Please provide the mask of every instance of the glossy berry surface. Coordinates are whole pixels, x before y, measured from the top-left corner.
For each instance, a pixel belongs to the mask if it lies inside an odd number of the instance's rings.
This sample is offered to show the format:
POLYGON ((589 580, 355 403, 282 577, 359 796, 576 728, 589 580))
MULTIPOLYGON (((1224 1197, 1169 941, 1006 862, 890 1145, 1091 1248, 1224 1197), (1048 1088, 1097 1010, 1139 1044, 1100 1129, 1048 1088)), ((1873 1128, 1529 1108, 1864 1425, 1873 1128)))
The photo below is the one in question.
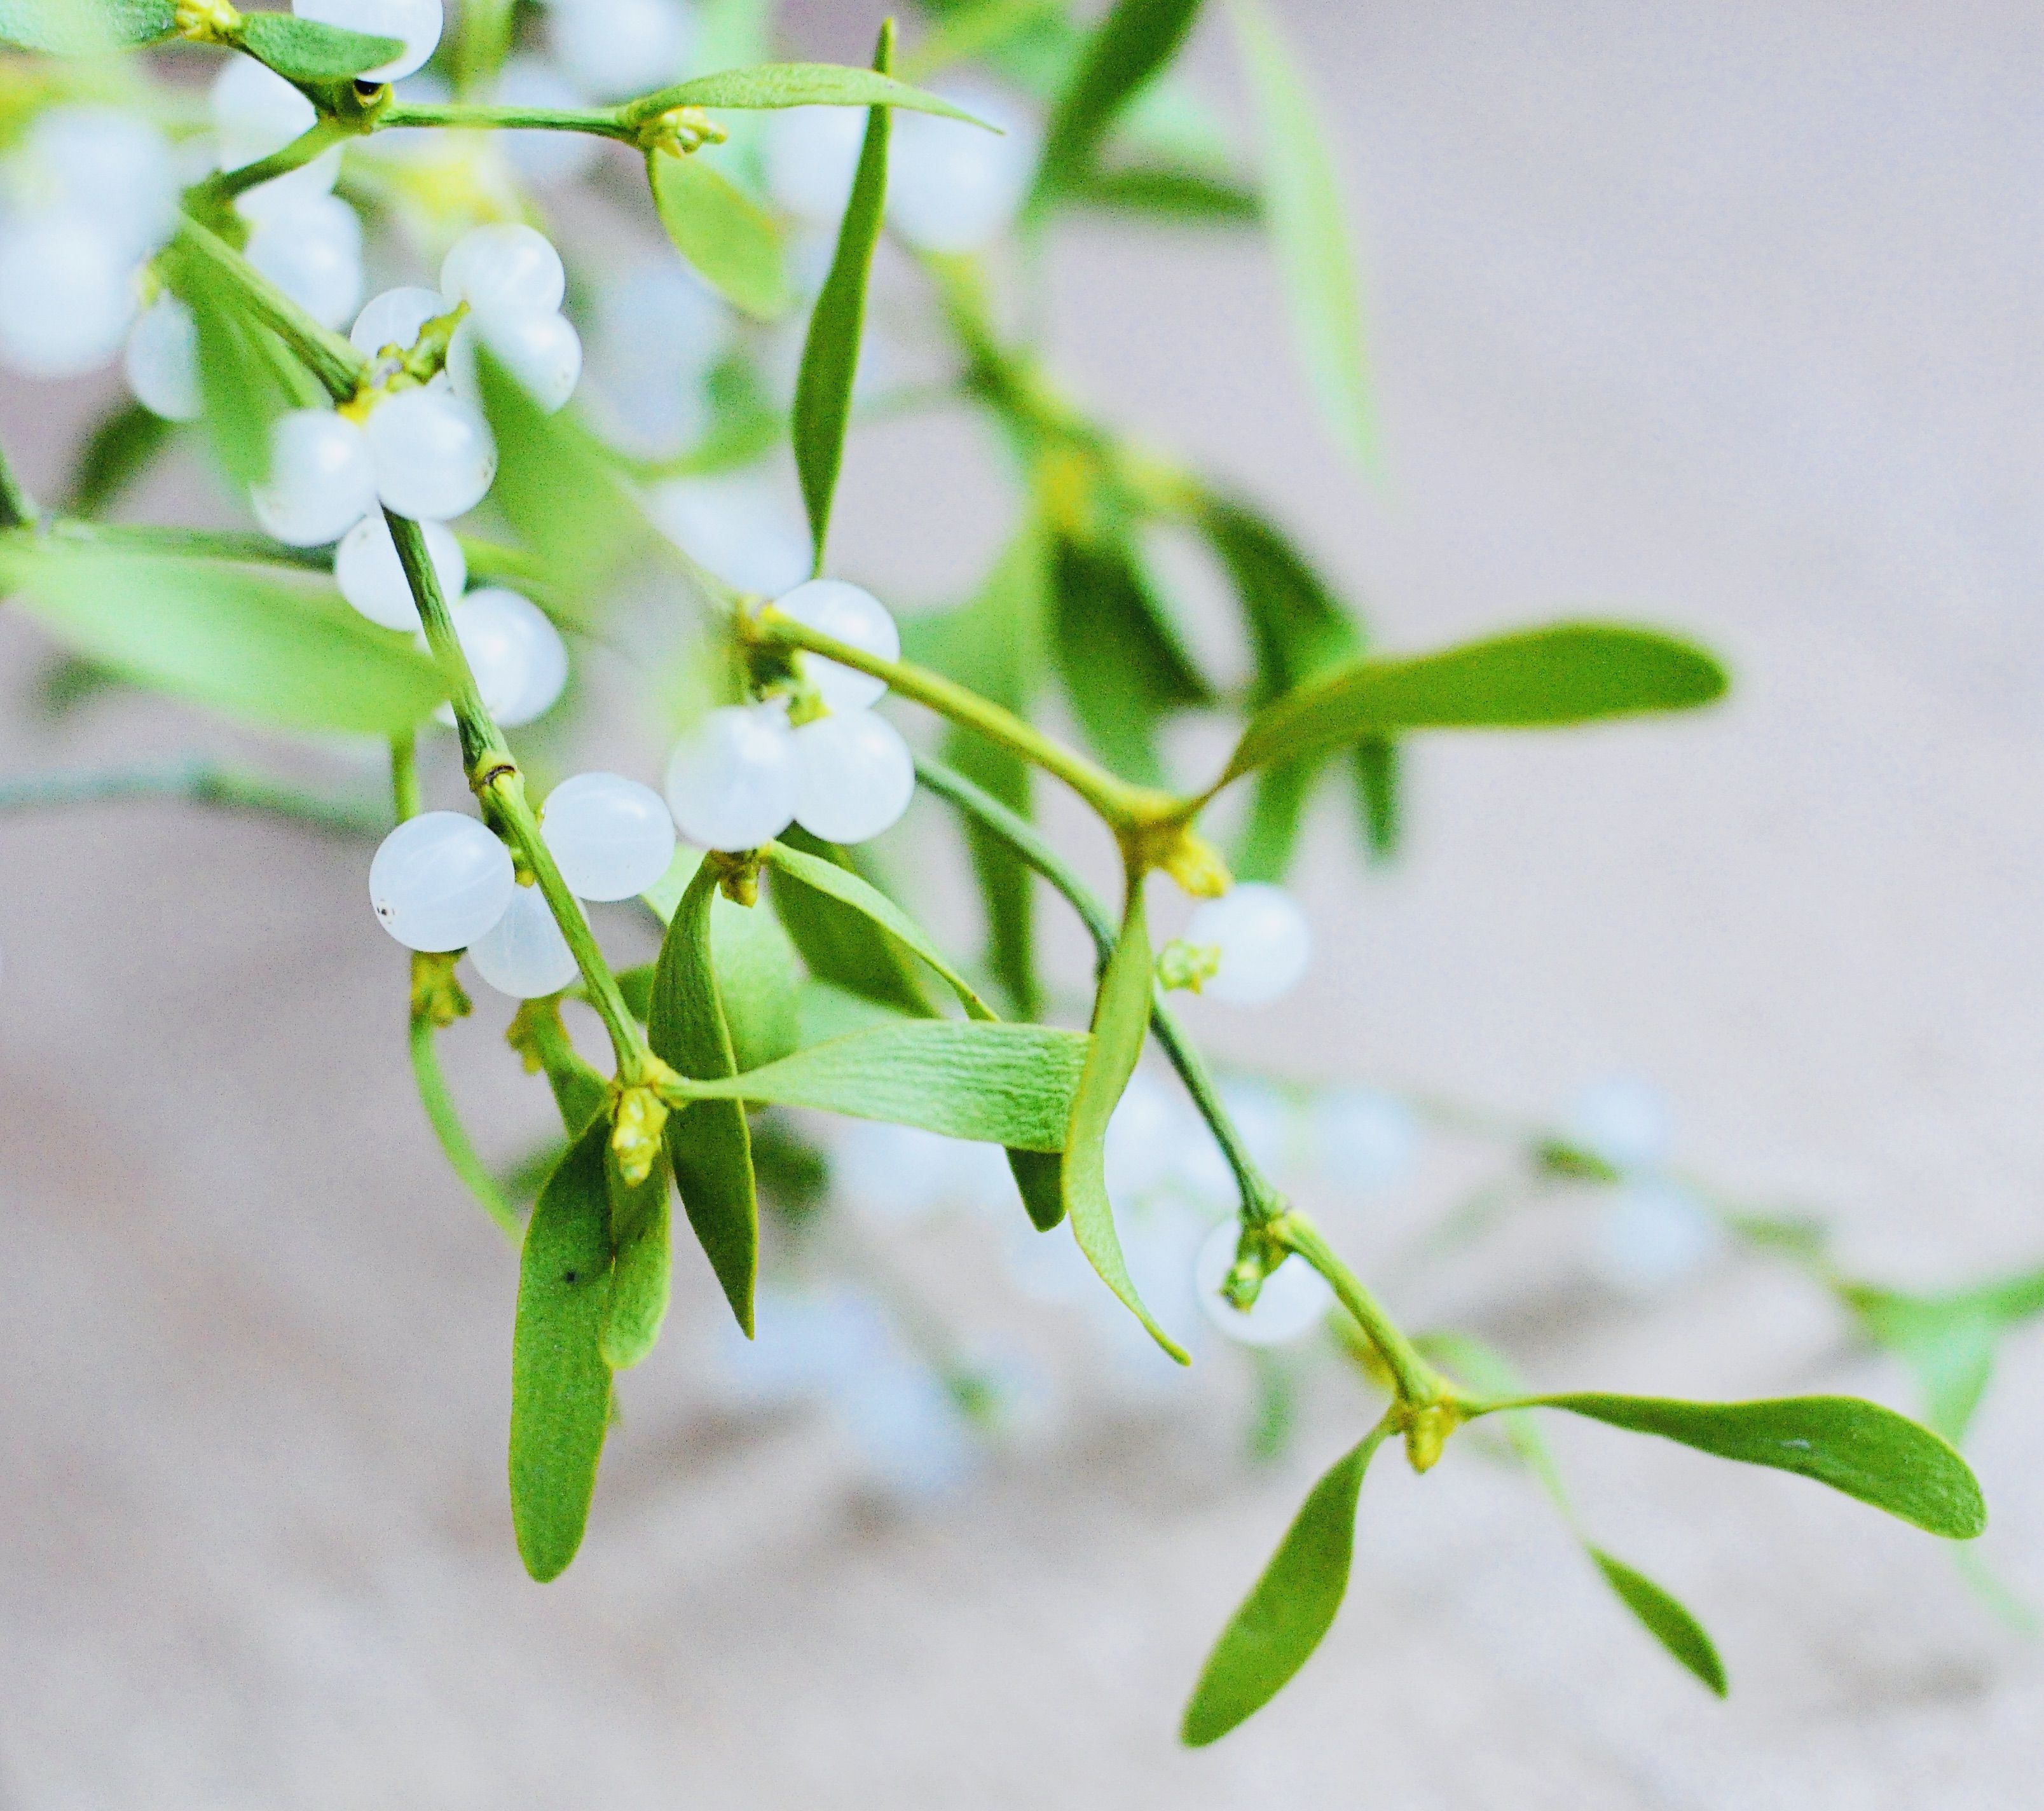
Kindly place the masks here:
POLYGON ((886 721, 866 710, 832 714, 802 725, 793 732, 798 779, 795 817, 803 828, 824 840, 845 844, 862 843, 891 827, 905 813, 914 793, 916 779, 912 755, 899 732, 886 721))
POLYGON ((451 606, 450 613, 460 644, 487 708, 502 727, 516 728, 534 721, 557 702, 569 676, 569 659, 564 643, 551 621, 528 598, 505 589, 492 587, 475 590, 451 606))
POLYGON ((495 475, 496 451, 486 421, 473 405, 440 387, 402 390, 383 399, 371 410, 364 431, 382 502, 398 513, 421 521, 447 521, 465 514, 481 502, 495 475))
MULTIPOLYGON (((814 579, 799 586, 776 601, 775 608, 809 627, 886 660, 898 659, 901 645, 897 626, 885 606, 863 588, 836 579, 814 579)), ((887 690, 884 680, 812 653, 802 656, 803 672, 832 712, 856 712, 875 704, 887 690)))
MULTIPOLYGON (((379 509, 364 517, 344 536, 336 553, 336 581, 346 601, 364 617, 383 627, 413 633, 421 629, 417 608, 386 518, 379 509)), ((466 561, 458 538, 442 524, 430 522, 420 525, 444 599, 451 606, 461 598, 467 579, 466 561)))
POLYGON ((387 835, 371 864, 370 897, 378 920, 396 940, 414 951, 440 952, 464 948, 486 933, 502 917, 517 885, 509 850, 479 820, 458 813, 432 811, 407 820, 387 835))
POLYGON ((575 979, 578 965, 538 886, 513 885, 510 900, 494 925, 468 945, 468 957, 477 974, 496 990, 517 999, 539 998, 559 991, 575 979))
POLYGON ((615 774, 594 772, 577 775, 559 784, 547 798, 542 820, 543 834, 571 890, 581 898, 600 902, 617 902, 646 891, 667 871, 676 846, 675 824, 666 802, 650 788, 615 774))
POLYGON ((369 36, 397 39, 405 47, 400 56, 364 73, 363 79, 374 83, 394 82, 423 67, 437 47, 445 24, 442 0, 293 0, 293 11, 299 17, 369 36))
POLYGON ((550 240, 534 229, 517 223, 494 223, 471 229, 456 241, 441 263, 440 290, 451 302, 466 302, 476 309, 488 308, 510 313, 551 313, 560 309, 565 294, 565 271, 560 258, 550 240))
POLYGON ((300 409, 283 415, 271 425, 270 473, 251 493, 256 513, 267 533, 289 545, 317 546, 337 540, 375 505, 377 481, 364 434, 352 421, 327 409, 300 409))
POLYGON ((793 740, 782 708, 775 705, 723 707, 709 712, 674 751, 666 776, 666 797, 682 835, 705 848, 730 852, 755 848, 772 840, 793 821, 797 801, 797 769, 793 740))
POLYGON ((130 390, 143 406, 164 419, 181 421, 196 419, 203 409, 198 372, 196 326, 190 310, 174 296, 162 295, 138 317, 129 336, 124 357, 124 371, 130 390))
POLYGON ((390 347, 409 352, 427 322, 449 312, 451 305, 436 290, 420 286, 405 286, 383 291, 371 299, 360 311, 349 332, 350 342, 367 357, 375 358, 390 347))
POLYGON ((1285 890, 1264 883, 1243 882, 1220 898, 1204 902, 1193 911, 1183 938, 1188 944, 1216 948, 1220 955, 1219 971, 1202 982, 1201 993, 1232 1005, 1255 1006, 1272 1003, 1297 986, 1309 965, 1312 951, 1311 929, 1302 909, 1285 890))

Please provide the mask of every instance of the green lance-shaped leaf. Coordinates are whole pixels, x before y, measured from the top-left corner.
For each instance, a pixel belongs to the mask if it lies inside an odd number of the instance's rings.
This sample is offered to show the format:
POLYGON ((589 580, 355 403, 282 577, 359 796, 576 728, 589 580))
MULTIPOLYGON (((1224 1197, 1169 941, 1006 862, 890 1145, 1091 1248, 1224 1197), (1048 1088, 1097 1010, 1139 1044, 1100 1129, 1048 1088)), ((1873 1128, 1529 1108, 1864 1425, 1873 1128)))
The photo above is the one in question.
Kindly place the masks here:
POLYGON ((177 24, 175 0, 0 0, 0 43, 52 56, 87 57, 156 43, 174 34, 177 24))
POLYGON ((1036 1152, 1055 1151, 1062 1144, 1089 1043, 1085 1036, 1051 1028, 1002 1022, 912 1020, 880 1025, 805 1048, 778 1063, 704 1086, 711 1098, 801 1107, 916 1127, 944 1136, 1036 1152))
POLYGON ((1711 1403, 1596 1394, 1573 1394, 1528 1398, 1500 1406, 1558 1408, 1632 1432, 1657 1435, 1723 1458, 1808 1476, 1937 1536, 1969 1540, 1984 1531, 1987 1513, 1977 1482, 1961 1457, 1940 1436, 1895 1412, 1856 1398, 1824 1396, 1727 1403, 1711 1403))
POLYGON ((759 320, 772 320, 785 312, 791 298, 780 231, 770 213, 697 154, 685 156, 657 151, 648 153, 646 167, 657 211, 670 240, 697 271, 736 308, 759 320))
POLYGON ((1679 1601, 1650 1578, 1596 1546, 1587 1546, 1587 1552, 1610 1587, 1635 1617, 1673 1658, 1718 1697, 1726 1696, 1729 1686, 1723 1663, 1708 1632, 1679 1601))
POLYGON ((1089 742, 1102 759, 1124 776, 1145 784, 1162 785, 1164 777, 1157 745, 1157 731, 1171 713, 1211 702, 1214 691, 1197 667, 1144 571, 1135 549, 1126 540, 1114 536, 1090 542, 1060 540, 1052 555, 1052 644, 1061 681, 1089 742))
POLYGON ((1181 1363, 1189 1363, 1189 1355, 1157 1324, 1136 1291, 1120 1244, 1106 1184, 1105 1145, 1109 1122, 1138 1063, 1153 1005, 1152 958, 1141 877, 1130 873, 1127 902, 1116 945, 1101 977, 1083 1075, 1072 1105, 1063 1144, 1062 1192, 1076 1239, 1096 1271, 1167 1353, 1181 1363))
POLYGON ((611 1409, 612 1374, 600 1347, 613 1285, 610 1211, 605 1173, 609 1123, 600 1117, 584 1129, 540 1191, 524 1240, 514 1334, 509 1472, 513 1515, 520 1553, 531 1576, 543 1583, 559 1575, 573 1559, 585 1530, 611 1409))
POLYGON ((719 893, 711 904, 711 938, 713 963, 736 1066, 740 1071, 763 1066, 793 1053, 800 1045, 799 1007, 802 974, 797 952, 784 927, 769 908, 740 906, 719 893))
MULTIPOLYGON (((822 573, 833 495, 841 466, 864 327, 870 270, 884 218, 891 113, 884 106, 871 108, 832 265, 812 314, 793 406, 792 434, 795 456, 812 533, 815 571, 822 573)), ((874 67, 884 75, 891 65, 894 40, 893 21, 882 23, 874 67)))
POLYGON ((815 105, 898 108, 939 115, 984 127, 984 123, 952 103, 876 71, 832 64, 799 63, 761 64, 696 77, 631 104, 626 117, 636 123, 682 106, 738 110, 780 109, 815 105))
POLYGON ((1229 762, 1221 784, 1276 761, 1306 759, 1363 740, 1424 729, 1517 729, 1555 727, 1701 706, 1722 697, 1728 682, 1723 667, 1703 648, 1658 631, 1608 623, 1570 622, 1509 633, 1424 656, 1366 659, 1336 669, 1273 703, 1252 719, 1229 762))
POLYGON ((669 1306, 671 1286, 671 1206, 667 1161, 656 1161, 647 1176, 637 1184, 628 1183, 620 1174, 614 1152, 607 1151, 605 1164, 614 1262, 612 1289, 599 1343, 605 1362, 614 1371, 630 1368, 649 1355, 658 1340, 669 1306))
POLYGON ((1156 220, 1175 225, 1239 227, 1255 225, 1263 216, 1257 193, 1229 178, 1201 169, 1166 162, 1137 161, 1094 171, 1064 198, 1093 211, 1156 220))
POLYGON ((1376 431, 1356 268, 1340 183, 1316 105, 1298 61, 1261 0, 1232 0, 1231 11, 1262 130, 1264 211, 1285 287, 1294 337, 1326 417, 1342 444, 1365 467, 1376 460, 1376 431))
POLYGON ((1324 1474, 1311 1492, 1270 1563, 1224 1631, 1204 1667, 1185 1713, 1181 1735, 1188 1746, 1207 1746, 1230 1732, 1267 1703, 1300 1671, 1331 1625, 1344 1596, 1351 1566, 1360 1489, 1370 1462, 1390 1430, 1381 1423, 1324 1474))
POLYGON ((312 83, 346 81, 398 58, 405 48, 401 40, 367 35, 280 12, 245 12, 238 35, 241 48, 290 81, 312 83))
POLYGON ((63 512, 76 519, 98 516, 118 500, 153 464, 175 437, 179 425, 159 416, 136 402, 115 406, 96 426, 79 455, 63 512))
POLYGON ((330 581, 314 575, 191 558, 89 550, 54 539, 0 544, 0 591, 18 591, 30 613, 71 648, 141 683, 263 724, 390 735, 412 729, 444 695, 436 668, 402 636, 376 628, 343 603, 330 581))
MULTIPOLYGON (((901 946, 870 918, 832 891, 814 886, 790 869, 778 871, 769 889, 770 900, 813 977, 895 1012, 928 1017, 935 1011, 901 946)), ((797 829, 783 833, 784 844, 851 871, 854 858, 846 852, 816 840, 797 829)))
POLYGON ((198 360, 206 430, 221 467, 232 483, 244 487, 263 479, 269 468, 271 425, 298 399, 292 392, 287 367, 280 366, 281 346, 249 316, 241 298, 206 258, 180 255, 175 247, 161 262, 171 287, 192 311, 198 340, 198 360))
POLYGON ((1176 55, 1200 9, 1200 0, 1119 0, 1090 35, 1051 113, 1034 186, 1033 205, 1039 208, 1083 183, 1097 161, 1099 151, 1116 121, 1139 94, 1176 55))
MULTIPOLYGON (((751 1337, 757 1265, 758 1209, 749 1134, 743 1106, 734 1099, 698 1102, 670 1115, 664 1140, 685 1211, 742 1329, 751 1337)), ((716 871, 705 861, 675 909, 659 958, 648 1019, 648 1042, 655 1054, 686 1079, 709 1082, 734 1075, 737 1071, 713 963, 710 904, 717 892, 716 871)))
POLYGON ((1841 1294, 1869 1338, 1894 1353, 1908 1367, 1922 1394, 1926 1417, 1932 1428, 1956 1444, 1963 1440, 1989 1382, 2000 1339, 2010 1321, 1988 1291, 1969 1290, 1944 1297, 1915 1296, 1862 1285, 1846 1288, 1841 1294))

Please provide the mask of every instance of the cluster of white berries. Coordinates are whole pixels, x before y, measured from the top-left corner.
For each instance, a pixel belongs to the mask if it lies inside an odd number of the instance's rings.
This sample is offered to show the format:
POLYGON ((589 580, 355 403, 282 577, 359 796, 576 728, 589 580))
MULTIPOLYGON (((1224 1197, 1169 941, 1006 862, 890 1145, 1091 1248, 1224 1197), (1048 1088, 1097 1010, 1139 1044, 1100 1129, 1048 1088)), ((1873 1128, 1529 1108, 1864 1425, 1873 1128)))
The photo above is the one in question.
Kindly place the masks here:
MULTIPOLYGON (((887 690, 883 681, 834 661, 805 654, 802 671, 824 713, 795 725, 783 699, 713 709, 674 750, 665 783, 675 821, 690 840, 717 851, 740 851, 759 847, 794 823, 827 841, 854 844, 891 828, 905 812, 916 786, 913 758, 901 733, 872 709, 887 690)), ((898 629, 886 608, 865 590, 840 580, 812 580, 781 597, 775 608, 807 626, 882 659, 896 659, 900 648, 898 629)))

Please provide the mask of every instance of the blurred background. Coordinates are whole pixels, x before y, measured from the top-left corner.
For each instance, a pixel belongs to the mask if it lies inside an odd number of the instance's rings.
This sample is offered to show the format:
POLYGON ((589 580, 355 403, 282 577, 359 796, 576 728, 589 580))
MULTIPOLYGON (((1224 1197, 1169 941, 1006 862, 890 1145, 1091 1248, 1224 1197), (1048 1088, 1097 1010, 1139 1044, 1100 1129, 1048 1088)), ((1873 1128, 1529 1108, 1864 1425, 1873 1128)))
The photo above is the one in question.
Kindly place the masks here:
MULTIPOLYGON (((511 1541, 502 1464, 516 1257, 445 1169, 405 1072, 403 959, 361 907, 365 847, 285 825, 154 804, 0 817, 0 1807, 102 1806, 1258 1805, 1312 1795, 1390 1808, 2012 1807, 2031 1803, 2044 1659, 1926 1538, 1827 1492, 1585 1426, 1554 1432, 1592 1530, 1688 1601, 1717 1636, 1734 1690, 1715 1703, 1627 1623, 1523 1477, 1461 1444, 1424 1481, 1387 1462, 1369 1480, 1348 1605, 1318 1657, 1270 1709, 1212 1751, 1179 1751, 1175 1721, 1201 1658, 1314 1478, 1373 1411, 1339 1366, 1254 1367, 1211 1340, 1180 1375, 990 1212, 901 1184, 899 1151, 847 1152, 820 1275, 784 1275, 749 1359, 732 1353, 707 1275, 685 1262, 667 1342, 630 1377, 582 1556, 545 1590, 525 1579, 511 1541), (998 1386, 997 1438, 938 1400, 908 1353, 937 1354, 998 1386)), ((1285 339, 1275 274, 1253 238, 1082 223, 1055 238, 1049 337, 1058 369, 1106 416, 1263 502, 1404 648, 1589 606, 1691 632, 1735 666, 1733 700, 1705 716, 1566 736, 1424 742, 1412 750, 1406 853, 1366 871, 1331 800, 1297 879, 1318 940, 1308 986, 1264 1014, 1193 1001, 1185 1016, 1297 1161, 1293 1179, 1407 1323, 1473 1328, 1543 1383, 1724 1397, 1840 1389, 1910 1403, 1901 1369, 1843 1340, 1837 1309, 1797 1274, 1727 1249, 1644 1278, 1616 1260, 1599 1192, 1551 1188, 1444 1262, 1413 1262, 1414 1243, 1496 1174, 1496 1152, 1399 1117, 1365 1155, 1318 1136, 1307 1090, 1365 1087, 1556 1125, 1588 1100, 1646 1100, 1670 1163, 1748 1204, 1824 1218, 1851 1273, 1931 1290, 2044 1256, 2044 973, 2032 955, 2041 881, 2044 374, 2036 352, 2044 190, 2044 25, 2017 4, 1358 6, 1276 0, 1327 106, 1364 252, 1384 471, 1362 481, 1326 435, 1285 339)), ((955 601, 983 569, 1013 508, 1001 455, 982 425, 943 414, 862 430, 850 448, 833 564, 908 609, 955 601)), ((31 705, 50 644, 0 611, 0 779, 205 749, 301 761, 184 709, 121 691, 51 721, 31 705)), ((1969 1446, 1993 1509, 1984 1554, 2012 1591, 2044 1601, 2044 1336, 2012 1337, 1969 1446)), ((532 1148, 552 1116, 486 1003, 444 1047, 464 1105, 505 1163, 532 1148)), ((119 380, 0 383, 0 433, 28 486, 48 495, 119 380)), ((969 943, 970 894, 947 826, 926 805, 896 843, 920 909, 969 943)), ((133 520, 236 521, 196 451, 168 461, 125 506, 133 520)), ((805 54, 864 62, 881 8, 821 0, 788 14, 805 54)), ((1186 67, 1232 132, 1247 117, 1224 20, 1203 23, 1186 67)), ((659 751, 613 714, 588 748, 645 778, 659 751)), ((373 790, 376 773, 320 755, 306 771, 373 790)))

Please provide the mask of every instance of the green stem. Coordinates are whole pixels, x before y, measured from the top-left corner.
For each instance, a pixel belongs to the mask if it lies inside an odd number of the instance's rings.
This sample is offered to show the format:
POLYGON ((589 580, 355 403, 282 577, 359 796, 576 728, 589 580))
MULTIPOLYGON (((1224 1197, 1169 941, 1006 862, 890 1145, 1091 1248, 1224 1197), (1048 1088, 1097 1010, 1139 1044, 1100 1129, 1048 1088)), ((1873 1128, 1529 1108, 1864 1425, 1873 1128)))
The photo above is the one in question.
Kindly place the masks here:
POLYGON ((894 691, 1006 748, 1066 782, 1119 834, 1181 816, 1183 806, 1174 797, 1132 785, 1045 735, 1020 717, 938 674, 908 663, 885 659, 813 629, 768 606, 741 621, 741 633, 757 644, 813 652, 882 679, 894 691))
POLYGON ((310 163, 332 147, 359 135, 354 126, 330 116, 322 116, 302 135, 267 156, 232 170, 217 171, 188 190, 188 201, 201 206, 227 206, 239 195, 310 163))
POLYGON ((455 102, 444 104, 394 103, 378 113, 374 123, 378 129, 407 127, 467 129, 537 129, 578 132, 627 142, 637 142, 637 129, 624 124, 616 109, 567 110, 455 102))
POLYGON ((377 808, 321 798, 256 775, 235 771, 202 759, 159 765, 109 770, 83 774, 40 776, 0 783, 0 813, 148 799, 171 799, 223 810, 261 813, 338 834, 355 836, 380 836, 390 827, 391 818, 377 808))
POLYGON ((1441 1401, 1447 1392, 1444 1382, 1324 1237, 1316 1225, 1297 1209, 1289 1209, 1267 1222, 1265 1230, 1276 1242, 1308 1263, 1325 1278, 1382 1358, 1393 1378, 1400 1403, 1421 1408, 1441 1401))
POLYGON ((451 1167, 513 1244, 522 1242, 523 1229, 518 1213, 505 1199, 469 1137, 448 1088, 438 1059, 435 1027, 428 1016, 414 1011, 409 1025, 409 1052, 417 1089, 425 1111, 451 1167))
POLYGON ((176 242, 190 254, 199 257, 240 290, 256 318, 279 336, 300 358, 337 403, 352 398, 368 372, 368 363, 347 340, 322 326, 217 235, 187 214, 180 221, 176 242))
MULTIPOLYGON (((199 530, 173 526, 102 523, 71 517, 51 519, 40 531, 53 541, 113 552, 149 553, 321 571, 330 570, 332 557, 331 549, 290 549, 258 533, 199 530)), ((21 532, 0 529, 0 539, 21 532)))

